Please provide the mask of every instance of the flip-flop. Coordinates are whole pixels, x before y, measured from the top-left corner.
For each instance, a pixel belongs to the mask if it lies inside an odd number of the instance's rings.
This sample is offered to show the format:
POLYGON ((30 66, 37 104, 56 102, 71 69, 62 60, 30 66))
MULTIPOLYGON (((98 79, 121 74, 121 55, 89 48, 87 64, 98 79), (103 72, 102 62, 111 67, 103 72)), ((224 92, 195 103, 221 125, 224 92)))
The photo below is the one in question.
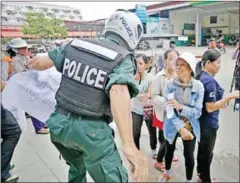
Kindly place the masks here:
POLYGON ((155 162, 154 165, 155 169, 156 169, 162 172, 165 170, 165 166, 164 163, 155 162))

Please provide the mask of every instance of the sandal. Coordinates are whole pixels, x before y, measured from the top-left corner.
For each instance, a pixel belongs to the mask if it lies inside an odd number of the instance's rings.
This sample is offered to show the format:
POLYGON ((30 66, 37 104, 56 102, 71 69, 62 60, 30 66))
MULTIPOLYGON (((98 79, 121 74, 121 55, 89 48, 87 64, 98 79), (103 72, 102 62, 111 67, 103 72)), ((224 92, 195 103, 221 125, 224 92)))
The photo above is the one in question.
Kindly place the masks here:
POLYGON ((47 128, 48 129, 44 128, 41 128, 40 130, 35 133, 38 134, 49 134, 49 129, 47 128))
POLYGON ((172 162, 173 161, 174 162, 178 162, 178 157, 177 156, 173 156, 172 162))
POLYGON ((171 178, 168 174, 164 173, 162 175, 158 180, 158 182, 166 182, 171 178))
POLYGON ((164 163, 155 162, 154 165, 155 169, 156 169, 162 172, 164 171, 165 167, 164 163))

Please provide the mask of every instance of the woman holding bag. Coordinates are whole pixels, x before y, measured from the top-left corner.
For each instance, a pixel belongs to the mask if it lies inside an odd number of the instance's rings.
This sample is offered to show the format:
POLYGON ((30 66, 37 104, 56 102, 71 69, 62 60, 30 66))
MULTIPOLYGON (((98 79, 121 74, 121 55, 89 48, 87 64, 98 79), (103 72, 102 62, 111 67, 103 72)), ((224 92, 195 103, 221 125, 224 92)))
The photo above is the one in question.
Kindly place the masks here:
POLYGON ((134 141, 137 148, 140 149, 140 143, 141 129, 143 121, 145 120, 147 128, 148 128, 150 139, 150 145, 152 150, 153 156, 156 156, 156 149, 157 143, 156 134, 156 130, 157 129, 152 126, 152 108, 153 108, 151 104, 151 83, 154 77, 152 74, 146 72, 146 70, 148 62, 148 58, 145 54, 141 54, 136 56, 137 66, 137 72, 135 76, 135 79, 138 84, 139 88, 139 95, 136 97, 132 99, 132 111, 133 131, 134 141))
POLYGON ((191 182, 193 174, 194 166, 194 153, 196 141, 200 141, 200 130, 199 119, 201 115, 202 111, 204 92, 204 88, 202 83, 198 80, 194 79, 195 69, 197 62, 195 56, 190 53, 186 52, 181 54, 178 58, 176 62, 176 72, 177 76, 173 79, 168 82, 164 94, 165 107, 166 115, 164 119, 164 130, 163 130, 166 141, 165 167, 165 171, 160 178, 158 182, 167 182, 171 177, 171 169, 172 161, 175 149, 176 143, 177 138, 180 133, 183 143, 183 152, 185 160, 186 182, 191 182))
MULTIPOLYGON (((154 166, 157 170, 162 171, 166 168, 165 167, 163 160, 165 153, 165 141, 163 133, 163 129, 164 111, 164 101, 163 92, 166 85, 169 80, 174 78, 176 74, 175 71, 175 66, 177 58, 179 54, 176 50, 172 49, 168 49, 164 54, 164 69, 155 76, 155 79, 152 84, 152 100, 154 109, 153 120, 153 126, 159 129, 159 137, 158 137, 160 144, 160 146, 157 157, 157 161, 154 164, 154 166)), ((174 156, 172 161, 178 161, 178 157, 174 156)))

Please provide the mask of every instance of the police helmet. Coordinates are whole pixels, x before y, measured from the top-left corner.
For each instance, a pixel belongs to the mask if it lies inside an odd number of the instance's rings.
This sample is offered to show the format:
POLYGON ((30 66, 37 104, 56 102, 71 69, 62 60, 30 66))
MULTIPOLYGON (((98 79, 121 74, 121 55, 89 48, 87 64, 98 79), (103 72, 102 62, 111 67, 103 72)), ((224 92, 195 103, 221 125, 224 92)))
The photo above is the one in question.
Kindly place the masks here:
POLYGON ((130 50, 134 50, 137 46, 143 34, 143 28, 142 24, 140 20, 136 15, 131 12, 124 10, 118 10, 112 14, 107 20, 103 31, 103 35, 106 36, 106 33, 111 32, 112 32, 120 36, 127 44, 130 49, 130 50))

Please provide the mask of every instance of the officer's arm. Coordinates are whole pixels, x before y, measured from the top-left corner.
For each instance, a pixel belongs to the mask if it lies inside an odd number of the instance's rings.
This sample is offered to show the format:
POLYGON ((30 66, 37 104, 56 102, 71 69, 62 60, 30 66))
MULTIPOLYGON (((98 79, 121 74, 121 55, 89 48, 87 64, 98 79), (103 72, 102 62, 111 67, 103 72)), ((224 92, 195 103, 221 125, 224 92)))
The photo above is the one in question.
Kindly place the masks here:
POLYGON ((114 121, 116 122, 120 136, 121 136, 122 142, 124 147, 132 146, 134 145, 132 127, 132 121, 130 113, 131 110, 130 109, 131 104, 130 103, 130 96, 129 92, 128 87, 127 85, 113 85, 111 88, 110 92, 111 108, 112 113, 114 121))
POLYGON ((117 125, 120 136, 124 147, 133 147, 134 145, 132 128, 131 107, 130 99, 138 94, 138 88, 135 82, 134 77, 134 71, 136 68, 133 60, 129 57, 119 65, 109 77, 109 81, 107 87, 106 86, 106 91, 109 95, 111 103, 111 107, 113 118, 117 125))
POLYGON ((51 68, 53 65, 54 67, 54 62, 50 59, 48 55, 44 56, 38 56, 34 57, 28 61, 27 66, 27 68, 37 70, 45 70, 51 68))
POLYGON ((40 70, 45 70, 51 68, 53 66, 55 66, 58 71, 61 72, 62 72, 62 68, 63 64, 65 58, 63 50, 64 50, 65 46, 61 46, 63 47, 58 47, 54 49, 50 50, 46 56, 37 56, 32 59, 28 62, 27 66, 29 69, 40 70))

